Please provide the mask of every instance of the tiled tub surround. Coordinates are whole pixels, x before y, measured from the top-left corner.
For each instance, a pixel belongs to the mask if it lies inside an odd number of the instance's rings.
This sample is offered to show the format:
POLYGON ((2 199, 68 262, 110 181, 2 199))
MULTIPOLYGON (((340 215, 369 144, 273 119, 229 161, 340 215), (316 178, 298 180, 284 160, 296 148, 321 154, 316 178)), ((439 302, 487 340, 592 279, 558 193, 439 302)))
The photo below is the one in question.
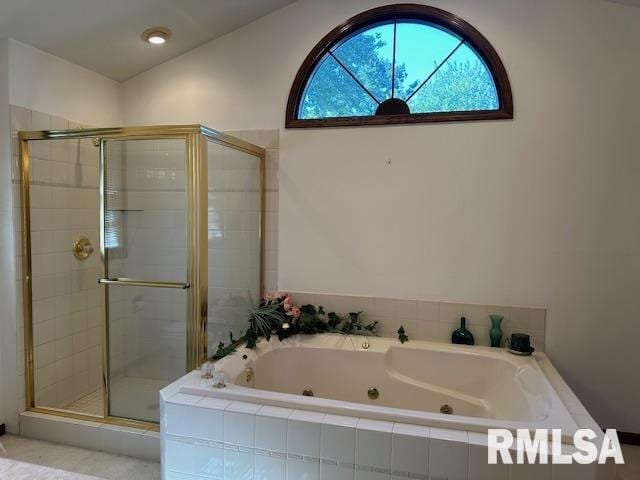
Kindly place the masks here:
MULTIPOLYGON (((275 406, 266 398, 256 403, 212 397, 220 391, 211 388, 210 381, 200 379, 200 372, 193 372, 161 391, 161 411, 162 467, 165 480, 175 479, 276 480, 318 479, 325 480, 398 480, 408 478, 438 480, 613 480, 616 472, 612 465, 487 465, 487 437, 483 433, 400 422, 375 420, 360 416, 334 414, 299 408, 275 406), (182 391, 183 385, 190 383, 202 384, 207 395, 194 395, 182 391)), ((536 361, 568 408, 580 412, 571 414, 582 428, 598 428, 543 354, 536 354, 536 361)), ((571 452, 569 445, 564 448, 565 453, 571 452)), ((454 347, 474 349, 478 347, 454 347)))
POLYGON ((327 312, 334 311, 343 314, 362 310, 365 323, 378 320, 378 335, 388 337, 397 337, 397 331, 401 324, 405 329, 410 339, 450 343, 452 331, 460 327, 460 318, 464 316, 467 320, 467 328, 474 335, 475 345, 490 346, 489 331, 491 323, 488 315, 495 314, 505 317, 502 323, 503 341, 513 332, 528 333, 531 337, 532 345, 539 351, 545 351, 545 329, 546 309, 537 307, 525 307, 442 302, 345 295, 290 291, 295 302, 299 305, 307 304, 322 305, 327 312))
MULTIPOLYGON (((78 261, 71 252, 73 241, 80 235, 86 235, 97 248, 98 242, 98 150, 87 140, 32 141, 30 150, 31 168, 31 213, 35 387, 35 399, 38 406, 63 408, 101 388, 102 360, 100 345, 101 339, 101 296, 97 281, 102 271, 98 255, 93 255, 86 261, 78 261)), ((67 120, 18 107, 11 106, 14 203, 19 208, 20 177, 17 134, 17 130, 81 128, 67 120)), ((24 391, 23 328, 21 317, 18 321, 20 371, 18 392, 24 391)), ((15 209, 16 246, 21 244, 20 208, 15 209)), ((19 274, 17 290, 20 294, 16 302, 21 302, 21 272, 19 274)), ((21 261, 21 252, 17 252, 19 265, 21 261)))

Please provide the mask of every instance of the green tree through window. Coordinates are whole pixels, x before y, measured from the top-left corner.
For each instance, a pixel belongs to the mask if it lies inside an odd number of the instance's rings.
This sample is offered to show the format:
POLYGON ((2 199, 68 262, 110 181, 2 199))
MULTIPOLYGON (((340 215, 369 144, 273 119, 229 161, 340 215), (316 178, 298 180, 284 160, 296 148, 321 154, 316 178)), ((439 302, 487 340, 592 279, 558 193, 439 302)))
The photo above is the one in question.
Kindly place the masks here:
POLYGON ((312 119, 373 116, 381 103, 392 98, 405 101, 410 113, 458 112, 471 111, 490 111, 499 109, 498 94, 494 80, 484 61, 473 48, 454 34, 440 27, 421 22, 398 20, 394 22, 368 28, 351 36, 327 52, 311 75, 304 91, 298 115, 299 119, 312 119))

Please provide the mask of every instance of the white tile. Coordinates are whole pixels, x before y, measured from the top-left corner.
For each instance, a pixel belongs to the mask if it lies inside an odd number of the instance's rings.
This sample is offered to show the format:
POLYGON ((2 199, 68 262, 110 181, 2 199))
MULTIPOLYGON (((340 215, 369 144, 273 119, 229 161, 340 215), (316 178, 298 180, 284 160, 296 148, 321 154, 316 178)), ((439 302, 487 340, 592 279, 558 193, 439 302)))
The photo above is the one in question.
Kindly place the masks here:
POLYGON ((396 300, 392 299, 380 298, 374 298, 374 306, 373 317, 377 319, 392 319, 396 317, 396 300))
POLYGON ((241 480, 254 478, 254 456, 248 453, 236 451, 224 450, 224 479, 237 479, 241 480))
POLYGON ((223 441, 223 437, 224 411, 221 409, 205 408, 201 408, 202 402, 199 402, 197 406, 194 409, 194 419, 193 436, 213 441, 223 441))
POLYGON ((417 340, 436 341, 439 339, 439 333, 440 323, 437 321, 425 321, 418 319, 416 323, 416 331, 415 336, 413 339, 417 340))
POLYGON ((436 439, 454 442, 465 443, 465 444, 469 442, 469 436, 466 431, 456 430, 437 428, 430 428, 430 437, 436 439))
POLYGON ((287 461, 287 479, 306 480, 319 480, 319 471, 320 467, 318 462, 306 462, 289 458, 287 461))
POLYGON ((326 414, 322 420, 322 424, 354 428, 356 428, 358 423, 359 418, 330 414, 326 414))
POLYGON ((320 480, 354 480, 355 476, 355 468, 351 467, 347 467, 336 465, 332 465, 321 463, 320 466, 320 480))
POLYGON ((225 443, 229 443, 237 445, 241 445, 247 447, 253 447, 255 438, 255 415, 252 413, 239 413, 227 410, 224 413, 224 439, 225 443))
MULTIPOLYGON (((471 444, 469 446, 469 480, 508 480, 509 470, 509 466, 501 463, 494 465, 488 463, 488 450, 485 445, 471 444)), ((500 463, 500 459, 498 456, 498 460, 500 463)))
POLYGON ((466 480, 468 472, 468 443, 463 443, 434 438, 433 433, 435 429, 431 429, 432 433, 432 437, 429 442, 429 474, 431 479, 466 480))
POLYGON ((142 458, 149 461, 160 461, 160 437, 158 432, 152 432, 148 431, 143 434, 142 441, 142 458))
POLYGON ((325 417, 325 413, 306 411, 298 410, 294 410, 292 414, 289 417, 290 420, 294 420, 315 423, 321 423, 325 417))
POLYGON ((418 320, 429 322, 439 322, 439 315, 440 305, 438 302, 420 301, 417 304, 417 316, 418 320))
POLYGON ((173 471, 190 474, 193 473, 193 458, 194 450, 191 444, 170 439, 166 439, 166 468, 173 471))
POLYGON ((245 402, 237 401, 233 401, 226 407, 225 411, 252 414, 256 414, 262 407, 262 405, 245 402))
POLYGON ((552 477, 551 475, 552 480, 613 480, 613 477, 598 477, 598 468, 603 467, 596 464, 591 464, 585 465, 573 463, 573 464, 562 465, 556 464, 551 465, 552 477))
POLYGON ((353 427, 338 426, 324 423, 321 426, 321 441, 320 458, 339 462, 355 463, 355 453, 356 429, 353 427))
MULTIPOLYGON (((391 478, 389 474, 384 472, 364 470, 360 469, 356 469, 355 474, 355 480, 388 480, 391 478)), ((441 480, 439 479, 432 479, 435 480, 441 480)))
POLYGON ((467 325, 474 325, 479 326, 483 328, 488 327, 489 323, 485 305, 462 304, 462 314, 467 320, 467 325))
POLYGON ((176 404, 187 405, 192 406, 204 400, 204 397, 199 396, 180 393, 176 393, 170 397, 167 401, 167 403, 176 404))
POLYGON ((77 421, 71 419, 61 418, 54 418, 50 420, 51 440, 57 443, 75 445, 78 440, 78 426, 77 421))
POLYGON ((267 405, 260 408, 256 414, 258 416, 262 416, 279 418, 286 419, 290 418, 294 411, 295 410, 287 408, 270 406, 267 405))
POLYGON ((255 448, 272 450, 280 452, 287 452, 287 418, 261 415, 260 414, 255 417, 255 448))
POLYGON ((439 321, 442 323, 451 323, 459 325, 460 323, 460 319, 462 316, 462 305, 454 303, 440 303, 439 308, 439 321))
POLYGON ((190 474, 187 474, 178 472, 170 471, 166 471, 164 476, 163 479, 166 480, 194 480, 199 477, 196 477, 190 474))
POLYGON ((518 465, 514 464, 509 466, 509 480, 551 480, 551 464, 544 465, 536 464, 532 465, 526 464, 518 465))
POLYGON ((77 428, 78 434, 77 433, 78 444, 75 446, 95 450, 100 450, 100 424, 95 424, 91 422, 80 422, 77 428))
POLYGON ((108 453, 117 454, 121 454, 122 442, 122 436, 120 431, 118 428, 107 425, 101 425, 99 434, 100 440, 100 450, 108 453))
POLYGON ((233 402, 229 400, 208 397, 204 397, 196 403, 196 407, 203 408, 207 408, 219 410, 225 410, 233 402))
POLYGON ((192 436, 194 433, 194 415, 196 410, 200 411, 202 409, 197 409, 192 406, 166 402, 165 407, 166 433, 187 436, 192 436))
POLYGON ((411 300, 397 300, 396 305, 396 317, 400 319, 412 319, 412 320, 417 318, 417 312, 418 302, 411 300))
POLYGON ((430 438, 430 427, 409 424, 395 423, 393 424, 392 433, 395 434, 413 436, 426 438, 430 438))
POLYGON ((281 480, 286 478, 286 460, 283 458, 277 458, 260 455, 256 455, 255 460, 255 480, 281 480))
POLYGON ((530 312, 528 308, 520 307, 511 307, 511 323, 510 325, 513 331, 518 332, 529 329, 529 314, 530 312))
POLYGON ((400 427, 396 428, 397 423, 392 434, 392 450, 391 465, 392 475, 399 476, 420 475, 427 476, 429 472, 428 465, 429 443, 429 429, 425 426, 423 430, 410 426, 400 427))
POLYGON ((293 420, 294 416, 292 414, 287 423, 287 452, 303 456, 318 458, 320 453, 320 423, 300 420, 293 420))
POLYGON ((358 423, 356 434, 356 447, 355 464, 381 469, 390 469, 391 465, 391 432, 394 425, 390 422, 384 422, 361 419, 358 423))
POLYGON ((198 444, 191 447, 193 450, 193 470, 194 474, 213 478, 224 478, 224 452, 223 448, 214 448, 214 447, 202 444, 198 444))
POLYGON ((138 458, 142 458, 142 442, 144 430, 122 427, 121 436, 121 454, 127 456, 138 458))
POLYGON ((372 420, 364 419, 359 419, 357 425, 357 429, 362 430, 367 430, 387 433, 391 433, 394 427, 394 423, 385 421, 372 420))

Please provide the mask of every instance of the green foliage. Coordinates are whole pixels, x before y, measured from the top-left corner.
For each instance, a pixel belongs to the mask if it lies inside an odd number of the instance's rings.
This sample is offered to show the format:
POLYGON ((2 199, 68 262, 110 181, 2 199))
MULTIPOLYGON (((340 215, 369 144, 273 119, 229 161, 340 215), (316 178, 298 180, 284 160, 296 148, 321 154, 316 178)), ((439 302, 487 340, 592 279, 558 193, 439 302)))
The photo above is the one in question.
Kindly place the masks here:
POLYGON ((361 323, 361 316, 363 312, 352 312, 348 314, 348 317, 341 319, 343 323, 339 330, 343 333, 350 335, 368 335, 375 331, 378 322, 376 321, 365 325, 361 323))
POLYGON ((232 353, 236 352, 236 349, 234 345, 234 341, 233 334, 230 330, 229 334, 230 340, 230 344, 226 345, 222 342, 218 343, 217 349, 213 356, 213 359, 218 360, 232 353))
MULTIPOLYGON (((366 324, 362 324, 362 312, 352 312, 345 316, 332 312, 326 313, 322 306, 316 307, 308 304, 300 306, 300 316, 296 319, 284 314, 279 310, 269 310, 271 330, 267 336, 262 328, 266 328, 267 323, 263 323, 261 329, 256 322, 255 312, 251 312, 249 328, 245 337, 247 344, 247 348, 254 349, 261 338, 269 339, 273 333, 281 340, 297 334, 337 333, 347 335, 376 335, 376 327, 378 322, 373 322, 366 324)), ((265 306, 260 306, 256 311, 263 310, 265 306)))
POLYGON ((270 304, 268 305, 261 305, 250 313, 249 324, 249 331, 257 335, 262 336, 269 340, 274 329, 281 325, 282 321, 282 315, 280 312, 280 304, 270 304))
POLYGON ((410 110, 415 113, 487 110, 497 109, 499 106, 492 78, 486 67, 479 60, 460 62, 449 62, 437 71, 435 75, 427 82, 409 102, 410 110))
MULTIPOLYGON (((492 77, 480 59, 456 61, 454 56, 434 74, 424 86, 411 98, 409 105, 412 113, 442 112, 497 109, 499 105, 492 77)), ((374 115, 377 104, 353 79, 341 65, 328 55, 315 72, 306 89, 299 118, 324 118, 374 115)), ((386 44, 379 33, 364 33, 351 38, 336 50, 337 57, 380 102, 392 97, 391 87, 392 62, 381 54, 386 44)), ((407 66, 403 63, 395 66, 395 98, 405 99, 414 92, 421 82, 417 81, 407 84, 407 66)))
POLYGON ((408 341, 409 341, 409 337, 406 334, 406 332, 402 324, 399 329, 397 331, 399 341, 403 344, 408 341))

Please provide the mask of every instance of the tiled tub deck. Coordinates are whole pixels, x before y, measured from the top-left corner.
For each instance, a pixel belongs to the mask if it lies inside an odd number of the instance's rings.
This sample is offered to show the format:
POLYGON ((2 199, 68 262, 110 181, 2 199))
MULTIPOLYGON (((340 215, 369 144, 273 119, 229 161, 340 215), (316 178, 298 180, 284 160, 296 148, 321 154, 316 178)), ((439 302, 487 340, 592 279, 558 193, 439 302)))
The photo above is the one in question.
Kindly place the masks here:
MULTIPOLYGON (((613 480, 616 472, 612 465, 487 465, 487 436, 481 433, 343 416, 184 393, 181 386, 199 376, 200 372, 193 372, 161 391, 161 452, 164 480, 182 479, 267 480, 398 480, 402 479, 457 480, 613 480)), ((580 428, 599 428, 547 359, 542 353, 538 362, 580 428)))

